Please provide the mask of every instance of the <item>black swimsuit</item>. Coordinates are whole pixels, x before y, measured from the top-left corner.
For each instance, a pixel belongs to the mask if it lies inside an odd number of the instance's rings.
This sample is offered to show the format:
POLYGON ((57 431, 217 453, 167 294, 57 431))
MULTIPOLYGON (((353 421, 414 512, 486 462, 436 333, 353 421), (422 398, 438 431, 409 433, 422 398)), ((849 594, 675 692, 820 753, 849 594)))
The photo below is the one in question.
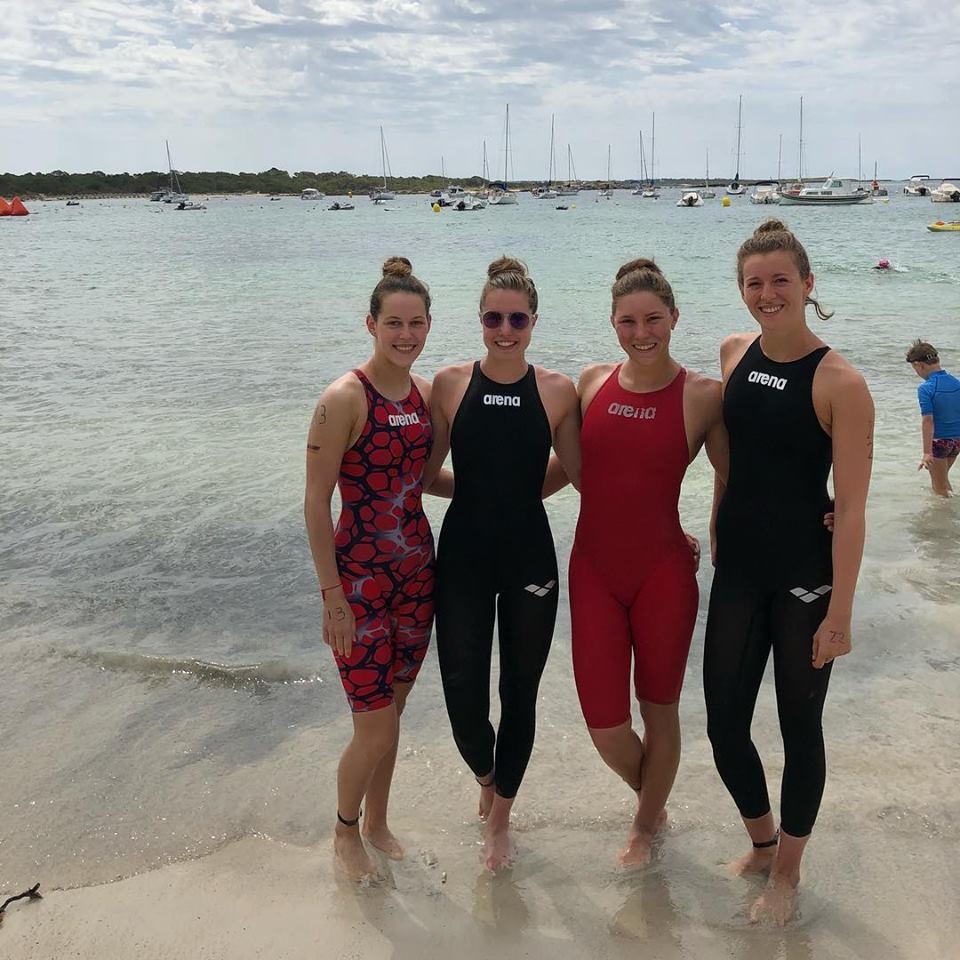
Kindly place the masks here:
POLYGON ((450 431, 456 492, 445 517, 438 543, 436 601, 437 647, 447 709, 459 751, 478 778, 494 772, 497 793, 509 799, 518 792, 534 743, 537 690, 553 636, 558 600, 558 572, 553 540, 542 501, 542 489, 551 446, 551 427, 539 395, 532 365, 521 380, 505 385, 486 378, 477 362, 450 431), (490 664, 495 613, 499 627, 501 722, 496 736, 489 719, 490 664))
POLYGON ((821 719, 831 668, 829 664, 818 670, 812 667, 812 638, 827 612, 832 586, 832 537, 823 525, 823 515, 831 508, 826 483, 832 464, 832 442, 818 421, 812 399, 812 384, 817 367, 830 348, 822 347, 795 361, 777 364, 762 353, 759 336, 751 345, 727 381, 722 411, 730 440, 730 478, 717 514, 717 564, 711 593, 704 654, 704 682, 710 738, 718 771, 745 819, 759 818, 770 811, 765 775, 750 732, 756 700, 769 653, 773 650, 777 703, 784 748, 784 770, 781 793, 781 821, 785 833, 798 837, 809 835, 816 820, 826 775, 821 719))

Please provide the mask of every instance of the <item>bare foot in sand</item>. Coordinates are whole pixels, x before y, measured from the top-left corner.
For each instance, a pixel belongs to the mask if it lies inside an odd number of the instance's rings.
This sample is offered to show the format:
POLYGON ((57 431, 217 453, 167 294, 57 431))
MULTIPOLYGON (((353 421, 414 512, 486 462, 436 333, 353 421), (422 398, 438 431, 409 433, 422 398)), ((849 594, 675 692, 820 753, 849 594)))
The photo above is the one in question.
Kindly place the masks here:
POLYGON ((495 787, 492 777, 489 784, 480 783, 480 793, 478 811, 478 816, 482 821, 486 821, 490 813, 494 801, 495 793, 495 787))
POLYGON ((337 865, 351 881, 358 882, 368 878, 373 879, 377 874, 377 868, 369 856, 362 842, 359 831, 356 827, 343 828, 338 824, 334 838, 334 846, 335 860, 337 865))
POLYGON ((782 926, 794 916, 796 907, 798 884, 785 876, 773 874, 770 878, 766 888, 759 898, 755 901, 750 910, 750 919, 752 923, 772 922, 778 926, 782 926))
POLYGON ((639 813, 634 817, 625 846, 618 857, 618 866, 622 868, 634 868, 648 865, 652 857, 652 842, 657 833, 667 823, 667 815, 666 810, 662 810, 652 828, 647 825, 641 824, 638 820, 639 813))
POLYGON ((367 842, 393 860, 399 860, 403 859, 405 851, 404 847, 386 825, 379 827, 368 827, 365 823, 363 833, 363 837, 367 842))
POLYGON ((488 822, 484 850, 484 866, 491 872, 495 873, 499 870, 513 865, 515 858, 515 849, 509 831, 509 823, 498 826, 488 822))
POLYGON ((755 848, 742 857, 728 864, 728 869, 731 874, 741 876, 763 873, 769 873, 777 854, 777 846, 766 848, 755 848))

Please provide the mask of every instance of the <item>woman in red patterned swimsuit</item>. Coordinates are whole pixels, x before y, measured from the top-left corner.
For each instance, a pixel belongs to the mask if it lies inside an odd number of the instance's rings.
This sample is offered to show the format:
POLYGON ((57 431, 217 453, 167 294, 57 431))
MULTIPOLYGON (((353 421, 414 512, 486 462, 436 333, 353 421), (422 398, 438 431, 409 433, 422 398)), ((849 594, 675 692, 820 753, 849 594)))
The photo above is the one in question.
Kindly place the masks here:
POLYGON ((307 445, 305 518, 323 602, 323 637, 333 650, 353 716, 354 735, 340 759, 337 782, 338 805, 334 844, 336 861, 353 880, 376 874, 363 840, 397 860, 404 850, 387 825, 387 805, 397 750, 400 714, 427 650, 433 621, 434 550, 432 533, 421 506, 422 475, 432 447, 428 381, 410 374, 411 366, 422 351, 430 326, 430 295, 425 285, 412 275, 410 261, 395 256, 384 264, 383 277, 372 293, 366 324, 375 344, 370 360, 336 380, 321 395, 311 423, 307 445), (335 485, 339 487, 342 511, 334 529, 330 501, 335 485), (359 827, 361 800, 364 804, 362 837, 359 827))

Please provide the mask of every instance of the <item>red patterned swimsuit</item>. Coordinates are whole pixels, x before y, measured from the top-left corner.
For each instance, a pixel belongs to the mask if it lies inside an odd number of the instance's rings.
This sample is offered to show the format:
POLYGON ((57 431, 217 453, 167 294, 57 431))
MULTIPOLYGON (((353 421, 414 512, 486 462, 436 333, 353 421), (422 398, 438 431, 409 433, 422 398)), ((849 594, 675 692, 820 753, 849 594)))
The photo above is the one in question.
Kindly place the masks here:
POLYGON ((433 444, 429 412, 415 384, 406 398, 398 402, 383 397, 360 370, 353 371, 366 392, 368 415, 359 438, 343 457, 338 482, 343 507, 335 529, 336 556, 341 579, 356 622, 356 636, 349 658, 335 654, 346 694, 355 713, 387 707, 393 702, 393 682, 414 682, 427 650, 433 622, 434 545, 429 523, 422 510, 422 474, 433 444))

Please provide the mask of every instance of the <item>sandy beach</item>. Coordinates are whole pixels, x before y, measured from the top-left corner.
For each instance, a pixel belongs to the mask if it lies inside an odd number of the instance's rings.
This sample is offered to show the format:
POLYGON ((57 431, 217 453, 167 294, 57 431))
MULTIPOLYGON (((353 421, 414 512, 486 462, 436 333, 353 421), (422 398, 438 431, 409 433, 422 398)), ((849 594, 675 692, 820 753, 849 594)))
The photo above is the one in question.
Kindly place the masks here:
MULTIPOLYGON (((837 684, 828 711, 831 771, 821 817, 807 857, 799 917, 782 930, 750 926, 745 914, 762 881, 729 877, 723 864, 743 851, 744 839, 730 802, 714 777, 696 679, 690 678, 683 711, 686 750, 671 804, 671 821, 647 870, 618 873, 612 865, 630 816, 632 800, 594 754, 585 734, 564 734, 572 702, 564 697, 542 705, 540 743, 516 811, 519 860, 513 869, 493 877, 481 869, 475 786, 442 726, 440 710, 429 708, 402 742, 396 780, 394 828, 407 844, 407 857, 397 864, 380 858, 383 882, 367 887, 348 884, 334 873, 329 833, 307 847, 253 836, 227 843, 209 855, 110 883, 61 891, 45 884, 43 901, 12 904, 0 931, 5 956, 17 960, 77 957, 126 958, 370 958, 531 958, 555 960, 584 957, 747 958, 913 960, 953 960, 960 940, 955 750, 930 766, 927 752, 903 754, 900 745, 957 730, 957 709, 948 672, 938 686, 905 678, 881 682, 871 709, 865 711, 855 691, 837 684), (898 736, 883 729, 890 714, 902 717, 898 736)), ((309 767, 317 746, 306 732, 291 744, 278 772, 289 790, 315 789, 318 806, 332 810, 332 769, 309 767), (299 771, 299 779, 283 777, 287 769, 299 771)), ((772 785, 778 778, 774 705, 767 687, 761 697, 755 728, 772 785)), ((548 669, 556 681, 567 666, 557 657, 548 669)), ((345 722, 331 727, 331 740, 347 733, 345 722)), ((26 875, 24 888, 41 878, 26 875)))

